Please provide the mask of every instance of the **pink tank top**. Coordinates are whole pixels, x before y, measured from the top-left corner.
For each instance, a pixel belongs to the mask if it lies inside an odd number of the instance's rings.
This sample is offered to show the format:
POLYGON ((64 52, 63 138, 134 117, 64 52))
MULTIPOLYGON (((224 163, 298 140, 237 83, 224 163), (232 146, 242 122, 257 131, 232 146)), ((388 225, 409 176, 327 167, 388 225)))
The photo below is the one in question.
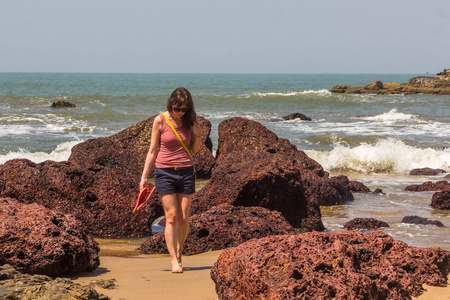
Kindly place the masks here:
MULTIPOLYGON (((172 129, 167 123, 163 115, 161 113, 159 116, 161 120, 160 141, 160 145, 158 153, 156 158, 155 165, 157 168, 180 167, 189 167, 193 165, 193 161, 182 145, 178 138, 175 134, 172 129)), ((188 128, 183 128, 179 129, 175 128, 182 140, 185 145, 189 150, 192 153, 190 146, 191 138, 191 130, 188 128)), ((173 121, 172 124, 175 127, 176 125, 173 121)))

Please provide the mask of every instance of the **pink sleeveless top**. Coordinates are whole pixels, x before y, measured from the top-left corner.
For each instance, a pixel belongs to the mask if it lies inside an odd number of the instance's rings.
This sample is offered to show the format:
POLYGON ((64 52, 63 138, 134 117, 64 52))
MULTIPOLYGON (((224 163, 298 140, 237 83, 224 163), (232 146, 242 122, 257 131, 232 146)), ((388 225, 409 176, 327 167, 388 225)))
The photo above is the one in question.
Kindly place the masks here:
MULTIPOLYGON (((181 167, 189 167, 193 165, 193 161, 182 145, 178 138, 173 131, 169 124, 167 124, 166 120, 161 113, 159 116, 161 120, 160 141, 160 145, 158 153, 156 158, 155 165, 158 168, 181 167)), ((175 128, 186 146, 192 154, 190 146, 191 138, 191 130, 188 128, 183 128, 179 129, 175 128)), ((172 122, 173 127, 177 125, 172 122)))

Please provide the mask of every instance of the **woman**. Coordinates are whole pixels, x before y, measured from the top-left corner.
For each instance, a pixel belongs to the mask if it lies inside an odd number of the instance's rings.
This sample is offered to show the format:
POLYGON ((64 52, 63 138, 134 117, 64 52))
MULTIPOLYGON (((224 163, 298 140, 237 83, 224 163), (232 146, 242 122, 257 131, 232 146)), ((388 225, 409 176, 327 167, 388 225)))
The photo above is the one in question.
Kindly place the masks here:
POLYGON ((173 91, 166 105, 167 111, 155 117, 152 130, 151 143, 146 159, 140 183, 140 191, 148 186, 147 178, 150 170, 154 164, 155 184, 156 190, 162 202, 166 218, 165 235, 166 244, 172 261, 172 273, 182 273, 181 257, 183 245, 186 239, 189 229, 189 218, 192 196, 195 191, 195 173, 192 159, 176 135, 168 122, 170 122, 192 155, 197 152, 201 144, 202 132, 196 121, 196 115, 191 95, 187 89, 180 87, 173 91))

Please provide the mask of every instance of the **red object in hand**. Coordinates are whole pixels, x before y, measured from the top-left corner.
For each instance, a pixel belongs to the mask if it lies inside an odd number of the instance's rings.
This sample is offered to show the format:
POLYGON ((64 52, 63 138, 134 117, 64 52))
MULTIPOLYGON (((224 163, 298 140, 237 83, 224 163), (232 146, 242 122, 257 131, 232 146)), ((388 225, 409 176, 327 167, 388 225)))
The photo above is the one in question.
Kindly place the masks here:
POLYGON ((136 201, 135 207, 133 211, 133 213, 135 213, 141 208, 142 208, 145 203, 151 198, 155 191, 156 187, 155 185, 151 191, 150 191, 146 188, 143 189, 139 194, 136 201))

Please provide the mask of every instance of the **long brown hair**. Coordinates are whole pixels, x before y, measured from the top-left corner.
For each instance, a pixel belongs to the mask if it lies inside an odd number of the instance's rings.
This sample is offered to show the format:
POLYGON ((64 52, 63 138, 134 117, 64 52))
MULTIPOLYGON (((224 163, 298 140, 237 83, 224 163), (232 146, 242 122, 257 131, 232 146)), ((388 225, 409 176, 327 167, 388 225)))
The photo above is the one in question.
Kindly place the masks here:
POLYGON ((183 87, 179 87, 173 91, 167 102, 166 108, 169 113, 172 113, 172 106, 180 106, 185 104, 188 109, 182 118, 183 127, 187 127, 187 128, 191 129, 193 125, 196 120, 196 113, 194 108, 194 104, 190 93, 187 89, 183 87))

